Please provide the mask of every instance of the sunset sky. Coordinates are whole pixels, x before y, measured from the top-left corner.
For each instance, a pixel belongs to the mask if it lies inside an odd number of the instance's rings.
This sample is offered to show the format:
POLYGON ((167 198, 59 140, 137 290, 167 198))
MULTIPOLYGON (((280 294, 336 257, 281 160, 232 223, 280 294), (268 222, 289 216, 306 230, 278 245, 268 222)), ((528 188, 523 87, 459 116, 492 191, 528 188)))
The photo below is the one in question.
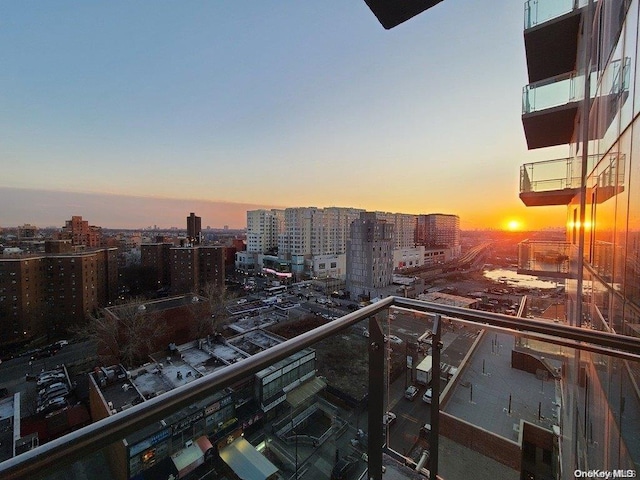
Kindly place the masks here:
POLYGON ((565 208, 525 208, 517 197, 520 164, 568 156, 568 146, 528 153, 521 123, 521 88, 527 83, 523 35, 523 0, 448 0, 391 31, 384 30, 363 1, 249 1, 241 2, 191 1, 25 1, 0 3, 0 228, 22 224, 61 225, 73 215, 81 215, 92 224, 115 228, 183 226, 191 210, 202 217, 203 225, 245 227, 247 208, 300 206, 339 206, 408 213, 452 213, 460 216, 462 229, 503 228, 518 220, 527 229, 564 225, 565 208))

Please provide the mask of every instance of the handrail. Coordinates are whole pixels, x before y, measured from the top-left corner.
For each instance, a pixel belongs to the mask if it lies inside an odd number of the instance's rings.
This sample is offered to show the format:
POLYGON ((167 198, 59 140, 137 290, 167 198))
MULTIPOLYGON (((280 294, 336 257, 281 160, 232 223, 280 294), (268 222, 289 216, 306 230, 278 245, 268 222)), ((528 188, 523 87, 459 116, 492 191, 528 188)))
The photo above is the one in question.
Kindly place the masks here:
POLYGON ((576 348, 601 352, 618 357, 640 359, 640 339, 602 332, 598 332, 564 325, 457 307, 443 305, 399 297, 388 297, 379 301, 224 368, 154 398, 150 399, 117 414, 98 421, 4 462, 0 463, 0 477, 5 479, 29 478, 59 463, 70 463, 122 439, 153 422, 159 421, 175 411, 186 407, 234 383, 239 379, 255 373, 272 364, 360 322, 393 306, 428 313, 437 313, 477 324, 509 329, 527 333, 545 335, 544 341, 567 345, 567 341, 576 348), (576 342, 587 342, 593 345, 580 344, 576 342))

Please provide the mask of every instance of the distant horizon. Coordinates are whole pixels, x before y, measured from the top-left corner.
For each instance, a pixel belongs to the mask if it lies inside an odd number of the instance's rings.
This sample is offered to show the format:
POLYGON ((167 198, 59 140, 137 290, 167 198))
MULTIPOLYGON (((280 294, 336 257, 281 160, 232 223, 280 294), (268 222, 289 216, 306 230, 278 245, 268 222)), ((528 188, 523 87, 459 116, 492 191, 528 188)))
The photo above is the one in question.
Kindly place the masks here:
MULTIPOLYGON (((144 230, 156 227, 162 230, 177 229, 186 229, 186 218, 192 212, 201 217, 203 226, 210 226, 214 229, 224 229, 225 224, 231 230, 246 230, 246 212, 250 210, 267 209, 282 209, 300 207, 309 207, 326 208, 330 207, 351 208, 359 208, 370 211, 390 211, 377 209, 368 209, 362 206, 346 205, 294 205, 290 206, 244 203, 215 200, 210 201, 166 198, 147 196, 123 195, 4 187, 0 187, 0 204, 13 206, 10 213, 6 208, 0 215, 0 228, 15 228, 29 223, 39 228, 61 228, 72 216, 79 215, 90 224, 109 229, 144 230)), ((457 215, 460 219, 462 231, 510 231, 506 226, 474 224, 456 212, 446 211, 424 211, 419 213, 411 212, 391 212, 417 215, 438 213, 457 215)), ((533 228, 519 228, 517 232, 555 230, 564 230, 564 225, 533 228)))

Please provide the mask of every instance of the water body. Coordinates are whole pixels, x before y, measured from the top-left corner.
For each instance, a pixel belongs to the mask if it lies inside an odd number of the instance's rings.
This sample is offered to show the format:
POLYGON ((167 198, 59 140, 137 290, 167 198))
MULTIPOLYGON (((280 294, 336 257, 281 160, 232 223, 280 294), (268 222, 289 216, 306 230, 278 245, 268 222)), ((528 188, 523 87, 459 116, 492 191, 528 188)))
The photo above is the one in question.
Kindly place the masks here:
POLYGON ((547 289, 553 289, 562 284, 562 282, 557 282, 554 280, 543 280, 535 276, 519 274, 514 270, 506 269, 495 269, 493 270, 484 270, 483 275, 487 278, 494 281, 504 283, 509 286, 516 287, 547 289))

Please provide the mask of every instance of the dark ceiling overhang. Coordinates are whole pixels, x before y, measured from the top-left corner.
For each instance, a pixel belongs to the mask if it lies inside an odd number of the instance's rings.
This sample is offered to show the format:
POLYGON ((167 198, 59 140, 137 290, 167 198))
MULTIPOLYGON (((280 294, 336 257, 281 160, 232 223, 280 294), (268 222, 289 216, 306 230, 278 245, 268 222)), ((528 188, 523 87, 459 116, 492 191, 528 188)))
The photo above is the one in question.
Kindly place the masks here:
POLYGON ((443 0, 365 0, 366 3, 385 29, 390 29, 406 21, 441 2, 443 0))

